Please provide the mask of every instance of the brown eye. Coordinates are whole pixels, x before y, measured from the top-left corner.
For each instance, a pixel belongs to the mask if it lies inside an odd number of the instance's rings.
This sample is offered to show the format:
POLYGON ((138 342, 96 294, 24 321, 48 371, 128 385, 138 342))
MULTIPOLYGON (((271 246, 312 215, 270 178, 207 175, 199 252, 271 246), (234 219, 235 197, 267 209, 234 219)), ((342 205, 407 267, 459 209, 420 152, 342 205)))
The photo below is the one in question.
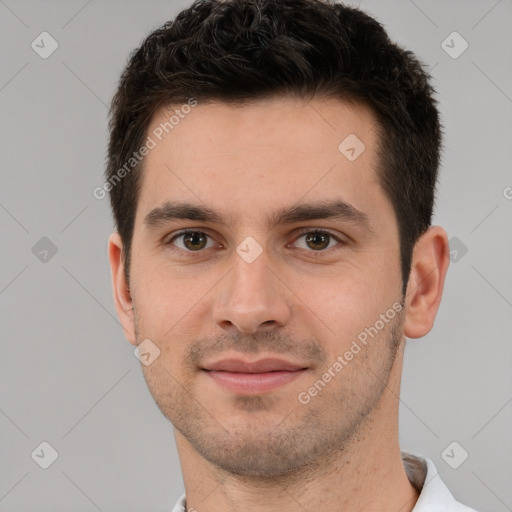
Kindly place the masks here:
POLYGON ((326 250, 334 247, 338 245, 343 248, 344 243, 343 241, 328 231, 322 230, 303 230, 297 240, 304 239, 305 244, 299 245, 295 242, 296 247, 307 250, 310 252, 327 252, 326 250), (331 244, 331 242, 338 242, 338 244, 331 244))
POLYGON ((201 249, 206 245, 206 237, 204 233, 200 232, 191 232, 183 235, 183 239, 184 243, 187 248, 192 250, 201 249))
POLYGON ((188 230, 177 234, 170 239, 166 244, 172 248, 172 250, 180 250, 186 252, 199 252, 203 249, 212 247, 213 245, 206 247, 210 236, 201 231, 188 230), (179 244, 174 242, 181 239, 181 243, 179 244))
POLYGON ((330 239, 330 235, 325 233, 319 232, 314 232, 306 235, 306 243, 312 248, 316 250, 321 250, 326 248, 329 244, 330 239))

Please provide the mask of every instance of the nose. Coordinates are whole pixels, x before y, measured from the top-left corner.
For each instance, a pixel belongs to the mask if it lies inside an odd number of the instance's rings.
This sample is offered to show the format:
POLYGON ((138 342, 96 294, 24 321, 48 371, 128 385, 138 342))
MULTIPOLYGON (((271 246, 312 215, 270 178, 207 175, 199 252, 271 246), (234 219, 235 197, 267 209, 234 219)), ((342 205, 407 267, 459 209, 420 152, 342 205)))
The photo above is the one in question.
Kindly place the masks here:
POLYGON ((226 330, 237 330, 246 334, 252 334, 262 330, 274 329, 285 326, 289 322, 291 314, 291 307, 286 293, 287 288, 278 275, 278 271, 270 267, 270 263, 264 250, 253 262, 248 263, 235 252, 233 256, 233 267, 216 288, 217 293, 213 306, 213 318, 216 324, 226 330))

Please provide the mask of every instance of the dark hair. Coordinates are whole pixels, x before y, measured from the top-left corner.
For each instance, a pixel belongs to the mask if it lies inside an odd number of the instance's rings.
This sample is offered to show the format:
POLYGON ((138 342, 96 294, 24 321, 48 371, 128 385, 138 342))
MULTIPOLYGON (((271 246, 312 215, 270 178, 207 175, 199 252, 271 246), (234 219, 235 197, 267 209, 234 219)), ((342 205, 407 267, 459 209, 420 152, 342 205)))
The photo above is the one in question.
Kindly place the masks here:
POLYGON ((144 143, 151 118, 160 107, 188 103, 192 97, 197 101, 220 101, 237 104, 283 94, 308 99, 318 96, 338 98, 361 103, 370 107, 378 119, 378 178, 384 192, 393 204, 398 226, 403 286, 404 294, 410 272, 413 247, 419 236, 430 226, 440 157, 442 132, 429 75, 411 51, 406 51, 390 40, 382 25, 361 10, 326 0, 199 0, 150 34, 130 56, 112 101, 109 120, 110 138, 105 175, 116 225, 123 242, 126 278, 129 283, 130 251, 144 159, 121 179, 117 173, 144 143))

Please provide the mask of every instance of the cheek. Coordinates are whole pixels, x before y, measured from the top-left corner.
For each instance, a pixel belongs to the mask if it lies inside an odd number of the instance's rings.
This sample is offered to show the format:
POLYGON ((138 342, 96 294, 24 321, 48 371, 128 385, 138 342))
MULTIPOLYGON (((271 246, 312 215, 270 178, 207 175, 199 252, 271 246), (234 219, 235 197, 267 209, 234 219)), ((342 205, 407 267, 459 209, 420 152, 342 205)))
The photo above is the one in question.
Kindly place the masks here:
POLYGON ((334 275, 329 278, 314 280, 315 285, 311 287, 311 277, 301 279, 293 289, 302 300, 296 300, 297 308, 297 314, 304 318, 309 318, 312 323, 310 332, 315 333, 326 342, 330 339, 331 351, 337 353, 348 345, 367 327, 374 325, 379 318, 381 313, 385 313, 392 305, 396 298, 389 283, 380 275, 367 269, 363 271, 354 272, 349 275, 334 275))
POLYGON ((141 328, 141 335, 158 341, 164 351, 171 345, 180 351, 175 345, 178 340, 185 339, 195 335, 191 330, 200 329, 197 319, 204 315, 208 300, 212 297, 213 288, 217 280, 213 272, 199 274, 190 266, 185 269, 171 268, 165 263, 154 265, 140 265, 138 273, 133 276, 135 286, 133 291, 141 328))

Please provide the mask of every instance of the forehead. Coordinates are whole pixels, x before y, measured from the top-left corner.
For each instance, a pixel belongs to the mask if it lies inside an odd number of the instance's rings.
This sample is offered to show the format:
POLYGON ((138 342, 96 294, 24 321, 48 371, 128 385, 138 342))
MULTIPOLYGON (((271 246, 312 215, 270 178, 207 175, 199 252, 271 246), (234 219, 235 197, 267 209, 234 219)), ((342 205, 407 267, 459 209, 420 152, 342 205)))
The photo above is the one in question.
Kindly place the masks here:
POLYGON ((152 139, 152 147, 144 161, 136 224, 152 209, 168 201, 185 201, 204 205, 235 220, 241 216, 255 220, 268 218, 269 209, 310 200, 326 200, 341 199, 361 210, 376 210, 378 201, 384 200, 375 171, 377 164, 377 122, 371 110, 365 106, 335 99, 317 98, 307 102, 289 97, 275 97, 250 103, 231 105, 221 102, 197 103, 193 108, 175 105, 161 109, 155 114, 148 127, 147 136, 152 139))

